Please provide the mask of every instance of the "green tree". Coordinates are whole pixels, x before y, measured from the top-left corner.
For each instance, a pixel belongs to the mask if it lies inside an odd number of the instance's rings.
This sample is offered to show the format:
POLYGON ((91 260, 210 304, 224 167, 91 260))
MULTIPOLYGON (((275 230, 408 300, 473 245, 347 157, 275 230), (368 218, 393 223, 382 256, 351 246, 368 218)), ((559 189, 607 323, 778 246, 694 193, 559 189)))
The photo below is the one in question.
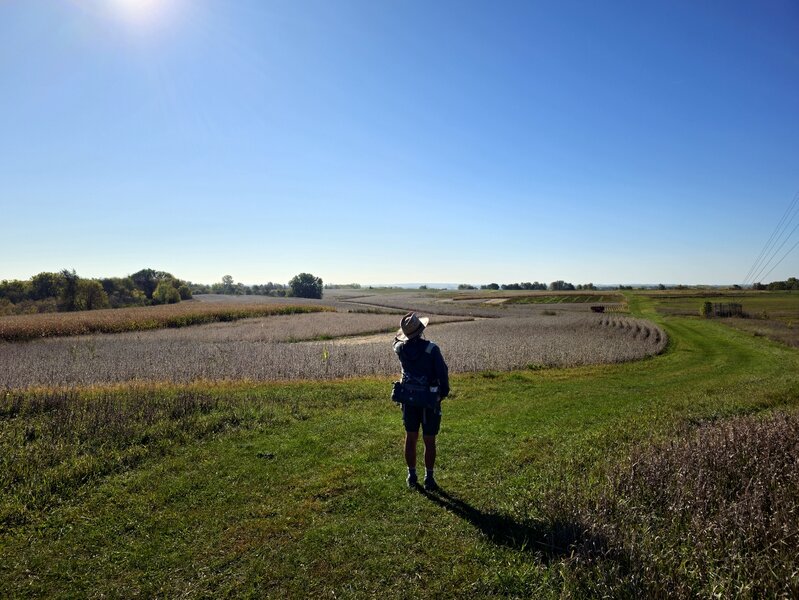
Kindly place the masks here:
POLYGON ((170 280, 163 280, 158 283, 153 293, 152 298, 154 304, 168 304, 180 302, 181 298, 179 291, 174 286, 170 280))
POLYGON ((20 280, 3 280, 0 284, 0 298, 7 299, 10 303, 15 304, 27 299, 29 293, 29 289, 25 282, 20 280))
POLYGON ((192 299, 192 294, 188 285, 182 284, 177 288, 181 300, 187 300, 192 299))
POLYGON ((233 277, 230 275, 224 275, 222 278, 222 287, 220 293, 225 294, 235 294, 235 286, 233 277))
POLYGON ((293 277, 289 282, 289 286, 294 296, 296 297, 321 299, 323 292, 323 280, 309 273, 301 273, 293 277))
POLYGON ((122 278, 116 277, 106 278, 100 280, 104 290, 108 296, 110 304, 113 308, 128 306, 144 305, 148 303, 145 293, 135 285, 131 277, 126 277, 122 278))
POLYGON ((71 271, 64 269, 60 272, 64 282, 61 293, 61 310, 70 311, 78 310, 76 302, 77 300, 79 276, 76 273, 74 269, 71 271))
POLYGON ((75 305, 75 310, 92 310, 110 307, 109 300, 107 295, 99 281, 86 279, 78 279, 76 287, 75 305))
POLYGON ((147 267, 129 276, 139 290, 140 289, 144 293, 148 299, 152 299, 154 291, 159 283, 164 280, 175 280, 174 276, 167 272, 154 270, 147 267))
POLYGON ((48 298, 57 298, 60 294, 63 283, 63 279, 61 275, 57 273, 47 272, 41 272, 31 278, 30 285, 30 296, 32 300, 42 300, 48 298))

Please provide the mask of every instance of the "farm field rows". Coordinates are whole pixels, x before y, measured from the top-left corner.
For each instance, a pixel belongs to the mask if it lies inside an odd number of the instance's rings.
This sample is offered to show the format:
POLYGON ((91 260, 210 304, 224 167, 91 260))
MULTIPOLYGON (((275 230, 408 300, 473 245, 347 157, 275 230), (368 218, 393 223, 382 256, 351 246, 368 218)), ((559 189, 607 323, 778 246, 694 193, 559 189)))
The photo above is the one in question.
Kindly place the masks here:
POLYGON ((586 294, 574 295, 565 294, 561 295, 520 296, 507 298, 507 302, 513 304, 570 304, 591 303, 595 304, 610 303, 618 303, 623 302, 623 297, 616 295, 590 295, 586 294))
POLYGON ((4 316, 0 318, 0 341, 21 341, 52 337, 62 337, 93 333, 115 333, 156 329, 184 327, 206 323, 234 321, 240 319, 271 315, 309 313, 332 309, 323 306, 299 305, 295 303, 265 304, 244 303, 206 304, 195 302, 183 302, 178 304, 117 309, 4 316))
MULTIPOLYGON (((49 339, 0 346, 0 388, 18 388, 42 386, 77 386, 146 381, 180 383, 227 380, 328 379, 397 373, 397 361, 390 345, 399 319, 395 315, 325 312, 313 314, 288 315, 214 324, 183 329, 49 339), (389 331, 383 334, 357 340, 346 339, 351 336, 389 331)), ((512 317, 463 321, 464 317, 434 316, 429 330, 433 340, 440 343, 452 372, 565 366, 629 361, 660 353, 668 341, 664 333, 652 323, 625 317, 602 317, 583 312, 566 311, 549 315, 532 312, 526 318, 512 317)))

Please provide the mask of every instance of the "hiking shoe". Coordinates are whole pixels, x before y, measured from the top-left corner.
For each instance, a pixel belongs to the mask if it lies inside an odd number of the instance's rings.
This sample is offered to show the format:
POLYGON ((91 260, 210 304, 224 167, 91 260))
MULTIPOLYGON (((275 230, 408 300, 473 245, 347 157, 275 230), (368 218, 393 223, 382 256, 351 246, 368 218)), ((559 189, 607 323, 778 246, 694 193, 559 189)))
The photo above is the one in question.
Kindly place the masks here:
POLYGON ((418 479, 416 474, 408 474, 406 481, 409 489, 415 489, 418 485, 418 479))
POLYGON ((437 483, 432 475, 426 475, 424 481, 424 489, 428 491, 435 491, 439 489, 439 487, 437 483))

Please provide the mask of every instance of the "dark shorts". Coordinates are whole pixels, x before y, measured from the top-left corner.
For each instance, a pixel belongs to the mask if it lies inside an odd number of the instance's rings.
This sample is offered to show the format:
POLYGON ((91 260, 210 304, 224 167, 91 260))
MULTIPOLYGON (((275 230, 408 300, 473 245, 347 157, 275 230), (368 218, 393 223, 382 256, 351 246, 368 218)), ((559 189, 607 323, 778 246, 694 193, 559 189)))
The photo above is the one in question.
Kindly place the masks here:
POLYGON ((423 435, 428 436, 434 436, 439 433, 442 413, 441 414, 440 404, 438 410, 434 409, 426 409, 418 407, 403 405, 403 423, 407 432, 418 433, 421 424, 423 435))

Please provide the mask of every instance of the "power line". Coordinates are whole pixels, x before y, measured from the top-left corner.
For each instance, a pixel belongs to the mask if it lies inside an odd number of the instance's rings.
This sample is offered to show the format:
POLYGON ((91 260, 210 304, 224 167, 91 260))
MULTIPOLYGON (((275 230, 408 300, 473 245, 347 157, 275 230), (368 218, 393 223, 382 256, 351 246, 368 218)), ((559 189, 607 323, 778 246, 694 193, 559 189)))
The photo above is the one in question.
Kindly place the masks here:
POLYGON ((769 272, 764 275, 763 279, 767 278, 770 273, 794 250, 798 245, 799 247, 799 239, 790 250, 775 264, 769 272))
POLYGON ((762 260, 770 250, 773 244, 776 243, 777 235, 780 231, 787 217, 792 211, 799 200, 799 192, 797 192, 789 206, 778 223, 777 226, 771 235, 745 277, 743 283, 745 284, 750 282, 750 277, 758 270, 762 260))
MULTIPOLYGON (((761 278, 760 275, 769 265, 774 258, 781 249, 782 251, 782 247, 786 245, 791 238, 791 237, 796 231, 799 227, 799 223, 798 222, 791 232, 782 244, 780 244, 780 247, 776 249, 769 259, 768 262, 763 265, 757 273, 752 279, 752 281, 756 280, 761 278)), ((774 269, 777 265, 774 265, 769 272, 762 276, 764 280, 774 269)), ((790 254, 792 249, 787 252, 790 254)), ((781 258, 784 259, 787 254, 781 258)), ((779 260, 782 262, 782 259, 779 260)))
POLYGON ((799 225, 795 226, 778 247, 776 246, 780 241, 784 237, 785 233, 799 213, 799 193, 797 193, 782 217, 744 279, 743 284, 746 285, 753 282, 758 279, 763 272, 774 259, 789 240, 799 225))

